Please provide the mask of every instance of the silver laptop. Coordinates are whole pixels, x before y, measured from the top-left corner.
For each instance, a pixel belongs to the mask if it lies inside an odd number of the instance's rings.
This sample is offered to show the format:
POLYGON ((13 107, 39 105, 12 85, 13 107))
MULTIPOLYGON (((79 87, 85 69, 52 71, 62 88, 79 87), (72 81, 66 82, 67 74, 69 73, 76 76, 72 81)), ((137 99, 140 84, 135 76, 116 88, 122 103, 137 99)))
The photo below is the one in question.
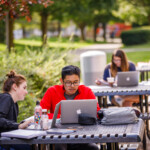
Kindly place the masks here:
POLYGON ((62 124, 71 123, 78 123, 78 113, 86 113, 96 118, 97 116, 97 100, 93 99, 95 100, 62 100, 61 103, 61 122, 62 124))
POLYGON ((139 72, 137 71, 129 71, 127 72, 118 72, 117 75, 117 86, 120 87, 126 87, 133 86, 137 86, 139 81, 139 72))
POLYGON ((60 102, 56 104, 54 113, 51 125, 51 129, 52 128, 58 127, 56 125, 56 120, 60 105, 61 105, 61 122, 62 124, 69 123, 78 123, 78 113, 86 113, 96 118, 97 116, 97 100, 93 99, 91 100, 63 100, 60 102))

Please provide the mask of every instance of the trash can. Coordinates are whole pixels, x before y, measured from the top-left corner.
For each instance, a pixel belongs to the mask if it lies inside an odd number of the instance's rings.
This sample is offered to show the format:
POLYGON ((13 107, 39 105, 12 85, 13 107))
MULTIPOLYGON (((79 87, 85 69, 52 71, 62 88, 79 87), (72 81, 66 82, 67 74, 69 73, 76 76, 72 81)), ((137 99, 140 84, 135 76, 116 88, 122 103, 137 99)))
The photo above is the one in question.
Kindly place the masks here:
POLYGON ((95 85, 95 80, 98 78, 102 78, 103 76, 104 69, 106 65, 106 56, 105 52, 99 51, 87 51, 89 52, 85 52, 80 55, 80 60, 81 72, 82 76, 83 84, 88 86, 89 85, 95 85))

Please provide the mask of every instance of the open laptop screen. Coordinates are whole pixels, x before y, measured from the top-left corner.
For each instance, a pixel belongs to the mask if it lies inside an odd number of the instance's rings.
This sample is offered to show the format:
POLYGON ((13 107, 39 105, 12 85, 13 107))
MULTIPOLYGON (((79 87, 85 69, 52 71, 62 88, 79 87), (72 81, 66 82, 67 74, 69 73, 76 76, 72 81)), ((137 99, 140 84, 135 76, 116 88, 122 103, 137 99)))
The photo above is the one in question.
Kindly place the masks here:
POLYGON ((78 123, 78 113, 84 113, 88 114, 92 117, 95 117, 96 119, 97 113, 97 100, 93 99, 94 100, 62 100, 61 103, 61 122, 62 124, 69 123, 78 123))
POLYGON ((139 81, 139 72, 137 71, 129 71, 127 72, 118 72, 117 75, 117 86, 120 87, 126 87, 133 86, 137 86, 139 81))

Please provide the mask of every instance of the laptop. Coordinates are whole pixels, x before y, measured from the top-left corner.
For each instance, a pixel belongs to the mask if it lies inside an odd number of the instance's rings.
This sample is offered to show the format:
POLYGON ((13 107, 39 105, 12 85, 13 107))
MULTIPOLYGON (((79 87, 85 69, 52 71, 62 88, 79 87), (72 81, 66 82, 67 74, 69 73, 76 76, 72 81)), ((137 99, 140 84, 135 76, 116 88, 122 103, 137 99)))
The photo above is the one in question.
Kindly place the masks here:
POLYGON ((120 87, 124 87, 137 86, 139 82, 139 72, 137 71, 130 71, 126 72, 118 72, 117 75, 117 86, 120 87))
POLYGON ((73 123, 78 123, 78 114, 80 113, 84 113, 88 114, 92 117, 97 117, 97 100, 93 99, 94 100, 62 100, 61 103, 61 122, 62 124, 73 123))
POLYGON ((97 118, 97 100, 93 99, 83 100, 84 99, 80 100, 63 100, 60 102, 56 104, 54 113, 53 118, 51 125, 51 128, 55 128, 57 127, 56 124, 56 120, 60 105, 61 105, 61 122, 62 124, 73 123, 78 123, 78 113, 86 113, 92 116, 93 117, 97 118))
POLYGON ((6 132, 2 132, 1 135, 3 137, 11 137, 18 138, 29 139, 40 136, 46 136, 47 135, 46 131, 39 131, 33 130, 35 131, 31 130, 22 129, 19 129, 15 130, 6 132))

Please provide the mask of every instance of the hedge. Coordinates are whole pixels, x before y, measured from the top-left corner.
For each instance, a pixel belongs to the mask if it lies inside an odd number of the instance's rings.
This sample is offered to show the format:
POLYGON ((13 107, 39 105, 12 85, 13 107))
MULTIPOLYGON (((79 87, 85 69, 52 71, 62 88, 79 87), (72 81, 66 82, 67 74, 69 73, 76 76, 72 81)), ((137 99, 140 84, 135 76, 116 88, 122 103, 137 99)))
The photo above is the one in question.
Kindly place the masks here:
POLYGON ((142 30, 138 29, 134 29, 127 31, 123 31, 121 34, 122 43, 126 45, 133 45, 146 43, 150 41, 150 30, 146 29, 140 29, 142 30))

